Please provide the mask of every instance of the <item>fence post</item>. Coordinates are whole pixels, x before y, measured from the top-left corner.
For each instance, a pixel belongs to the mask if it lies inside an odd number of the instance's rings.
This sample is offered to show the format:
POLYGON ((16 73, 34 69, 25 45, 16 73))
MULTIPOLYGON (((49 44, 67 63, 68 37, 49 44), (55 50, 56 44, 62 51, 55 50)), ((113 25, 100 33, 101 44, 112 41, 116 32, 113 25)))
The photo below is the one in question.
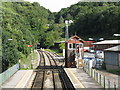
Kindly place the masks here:
POLYGON ((116 85, 114 81, 114 90, 116 90, 116 85))
POLYGON ((96 77, 96 82, 97 80, 97 71, 95 75, 96 77))
POLYGON ((99 74, 100 76, 99 82, 101 86, 101 74, 99 74))
POLYGON ((87 69, 88 72, 87 73, 89 74, 89 61, 88 64, 88 71, 87 69))
POLYGON ((98 72, 96 73, 97 75, 97 81, 99 84, 98 77, 98 72))
POLYGON ((95 78, 95 69, 94 71, 94 80, 95 78))
POLYGON ((105 88, 105 75, 104 77, 104 90, 105 88))
POLYGON ((93 77, 93 68, 92 70, 92 79, 93 77))
POLYGON ((91 78, 92 76, 92 67, 91 69, 91 78))
POLYGON ((109 90, 110 90, 110 80, 108 78, 108 86, 109 90))

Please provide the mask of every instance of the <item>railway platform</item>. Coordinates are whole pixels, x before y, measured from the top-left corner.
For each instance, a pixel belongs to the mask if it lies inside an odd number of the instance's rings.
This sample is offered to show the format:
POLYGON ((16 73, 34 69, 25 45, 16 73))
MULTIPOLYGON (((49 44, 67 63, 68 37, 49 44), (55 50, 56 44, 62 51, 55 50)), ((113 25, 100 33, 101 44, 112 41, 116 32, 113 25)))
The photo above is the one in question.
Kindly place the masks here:
POLYGON ((64 68, 64 69, 71 81, 73 85, 76 89, 85 88, 97 88, 95 89, 100 88, 98 89, 102 88, 100 89, 104 88, 101 86, 93 79, 85 72, 84 72, 82 68, 77 68, 79 69, 75 68, 64 68))
POLYGON ((25 88, 26 85, 33 73, 33 70, 20 70, 18 71, 9 79, 4 83, 3 84, 1 88, 4 88, 2 89, 7 88, 25 88))

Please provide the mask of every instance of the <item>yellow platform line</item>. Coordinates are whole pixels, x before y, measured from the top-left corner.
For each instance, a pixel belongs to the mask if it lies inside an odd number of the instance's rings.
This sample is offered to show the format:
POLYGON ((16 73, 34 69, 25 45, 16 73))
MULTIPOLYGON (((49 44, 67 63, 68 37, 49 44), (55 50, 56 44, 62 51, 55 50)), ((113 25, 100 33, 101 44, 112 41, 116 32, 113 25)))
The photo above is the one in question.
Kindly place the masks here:
POLYGON ((30 76, 31 71, 27 71, 25 74, 15 87, 16 88, 24 88, 26 83, 27 83, 28 80, 30 76))
POLYGON ((74 72, 70 72, 72 71, 68 68, 65 68, 65 70, 68 75, 70 79, 73 84, 74 87, 77 88, 85 88, 85 87, 78 79, 73 73, 74 72))

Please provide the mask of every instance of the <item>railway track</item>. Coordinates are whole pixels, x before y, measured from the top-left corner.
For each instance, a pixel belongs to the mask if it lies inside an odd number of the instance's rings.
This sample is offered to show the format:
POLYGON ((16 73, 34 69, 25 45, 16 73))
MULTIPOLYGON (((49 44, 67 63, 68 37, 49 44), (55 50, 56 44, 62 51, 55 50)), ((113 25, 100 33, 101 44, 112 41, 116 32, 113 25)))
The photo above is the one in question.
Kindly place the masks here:
MULTIPOLYGON (((59 61, 57 58, 56 63, 56 64, 60 64, 57 66, 61 65, 60 66, 62 65, 63 67, 65 64, 65 60, 60 59, 62 60, 59 59, 59 61)), ((54 61, 55 56, 56 57, 59 58, 60 57, 57 53, 53 53, 52 51, 52 53, 47 51, 51 56, 54 61), (53 59, 53 57, 54 57, 54 58, 53 59)))
POLYGON ((57 65, 57 63, 55 59, 53 58, 55 55, 56 54, 52 54, 49 52, 39 50, 38 52, 39 52, 41 58, 40 61, 39 65, 35 71, 36 73, 36 75, 34 79, 33 83, 31 87, 31 90, 39 89, 43 90, 44 89, 54 89, 52 90, 61 89, 65 89, 67 90, 72 89, 74 90, 74 88, 72 84, 64 70, 62 66, 57 65))

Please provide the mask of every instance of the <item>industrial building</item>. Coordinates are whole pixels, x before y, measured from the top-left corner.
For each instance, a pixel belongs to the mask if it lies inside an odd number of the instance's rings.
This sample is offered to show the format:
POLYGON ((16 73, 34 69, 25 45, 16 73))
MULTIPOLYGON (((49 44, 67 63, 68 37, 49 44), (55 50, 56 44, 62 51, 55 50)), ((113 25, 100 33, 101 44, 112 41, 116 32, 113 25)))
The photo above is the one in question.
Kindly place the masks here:
POLYGON ((120 45, 117 46, 113 47, 112 47, 104 50, 104 58, 107 71, 108 70, 119 70, 120 68, 120 45))

